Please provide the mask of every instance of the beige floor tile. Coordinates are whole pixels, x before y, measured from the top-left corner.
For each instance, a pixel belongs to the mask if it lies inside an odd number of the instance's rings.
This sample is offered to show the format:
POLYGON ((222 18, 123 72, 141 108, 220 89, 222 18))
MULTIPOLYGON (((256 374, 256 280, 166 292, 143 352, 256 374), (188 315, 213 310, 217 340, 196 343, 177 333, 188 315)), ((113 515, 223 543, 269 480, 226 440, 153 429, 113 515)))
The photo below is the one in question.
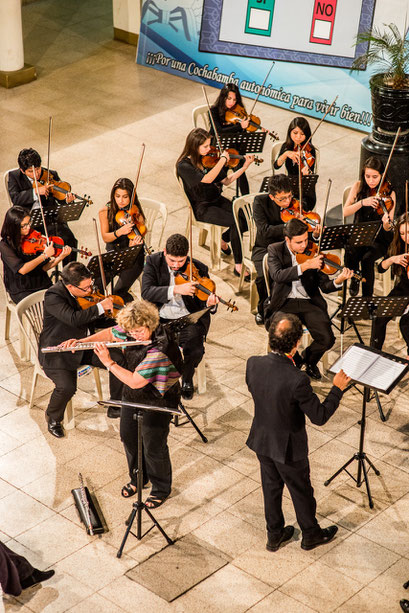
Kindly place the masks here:
POLYGON ((29 496, 18 490, 0 499, 0 529, 11 537, 15 537, 43 521, 52 516, 52 511, 29 496))
POLYGON ((87 453, 67 463, 66 466, 74 468, 93 483, 94 487, 102 487, 113 480, 118 476, 122 474, 126 468, 126 462, 124 454, 121 454, 110 448, 105 447, 101 444, 89 450, 87 453), (105 470, 108 466, 110 471, 105 470))
POLYGON ((44 412, 36 408, 30 409, 26 406, 14 410, 3 417, 0 422, 0 430, 22 443, 25 443, 39 436, 46 431, 47 425, 44 416, 44 412))
POLYGON ((71 613, 89 613, 89 611, 98 611, 98 613, 122 613, 124 609, 117 607, 113 602, 109 601, 96 592, 84 600, 67 610, 71 613))
POLYGON ((318 509, 320 514, 330 520, 335 522, 350 531, 354 531, 361 527, 386 508, 385 503, 373 498, 374 508, 370 509, 365 486, 358 488, 348 483, 343 483, 329 493, 327 496, 320 499, 318 509))
POLYGON ((358 534, 368 539, 401 555, 408 555, 409 551, 409 528, 407 520, 409 516, 409 496, 406 496, 383 511, 359 530, 358 534))
POLYGON ((253 527, 248 525, 238 517, 233 515, 226 511, 209 520, 193 532, 194 535, 210 544, 234 559, 244 552, 256 546, 264 537, 263 530, 258 530, 253 527))
POLYGON ((259 463, 256 456, 254 452, 250 450, 246 445, 238 451, 224 460, 224 464, 245 475, 250 476, 255 470, 259 469, 259 463))
MULTIPOLYGON (((377 416, 368 418, 366 422, 365 439, 365 451, 370 458, 380 458, 393 448, 405 442, 406 435, 391 428, 386 424, 381 422, 377 416)), ((352 446, 355 444, 358 449, 360 427, 356 425, 337 437, 340 440, 347 443, 352 446)))
MULTIPOLYGON (((261 487, 259 487, 244 497, 229 508, 229 512, 249 523, 259 529, 265 529, 264 505, 264 501, 261 487)), ((283 496, 283 512, 286 524, 294 523, 295 519, 295 512, 291 501, 287 496, 283 496)))
MULTIPOLYGON (((369 480, 371 492, 374 498, 388 504, 392 504, 398 499, 409 492, 409 481, 405 472, 395 467, 390 466, 390 464, 377 459, 374 463, 376 469, 380 471, 380 476, 375 476, 372 470, 369 473, 369 480)), ((347 483, 354 485, 352 480, 348 480, 347 483)))
POLYGON ((408 580, 409 574, 409 558, 400 558, 396 563, 391 566, 384 572, 376 577, 368 586, 377 593, 390 595, 391 600, 398 600, 404 597, 408 598, 408 592, 403 590, 403 584, 408 580))
POLYGON ((41 477, 54 471, 56 465, 56 461, 44 438, 40 436, 2 456, 2 474, 5 480, 18 487, 22 487, 41 477))
POLYGON ((153 610, 158 613, 169 613, 174 610, 171 604, 160 598, 142 586, 124 576, 118 578, 100 591, 101 595, 108 600, 113 602, 117 606, 129 613, 135 613, 135 606, 139 607, 141 611, 148 609, 153 610))
POLYGON ((337 613, 355 613, 358 611, 361 613, 371 613, 375 604, 377 609, 386 613, 397 613, 401 611, 398 600, 393 600, 390 595, 385 593, 381 594, 377 593, 374 599, 374 593, 371 588, 365 587, 350 599, 337 609, 337 613))
MULTIPOLYGON (((249 613, 270 613, 274 610, 274 613, 300 613, 300 603, 292 598, 284 594, 278 590, 276 590, 249 610, 249 613)), ((302 604, 302 613, 314 613, 314 610, 302 604)))

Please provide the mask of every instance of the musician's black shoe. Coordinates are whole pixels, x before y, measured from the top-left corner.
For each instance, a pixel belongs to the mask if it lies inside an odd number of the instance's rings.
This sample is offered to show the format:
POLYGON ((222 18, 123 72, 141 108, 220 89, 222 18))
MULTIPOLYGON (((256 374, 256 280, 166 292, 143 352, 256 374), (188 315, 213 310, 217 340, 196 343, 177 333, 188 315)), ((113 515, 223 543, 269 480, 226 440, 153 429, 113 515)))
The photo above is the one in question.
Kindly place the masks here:
POLYGON ((317 534, 309 536, 303 536, 301 544, 301 548, 305 550, 309 550, 313 549, 318 546, 325 544, 331 541, 337 532, 339 527, 332 525, 327 528, 323 529, 317 534))
POLYGON ((107 417, 112 419, 117 418, 119 418, 121 413, 121 408, 119 407, 109 406, 107 412, 107 417))
POLYGON ((358 295, 359 291, 359 282, 356 278, 352 278, 350 282, 349 292, 351 297, 354 297, 358 295))
POLYGON ((255 323, 260 326, 264 324, 264 319, 261 313, 257 313, 255 316, 255 323))
POLYGON ((319 369, 317 365, 312 364, 308 364, 306 365, 306 369, 305 371, 309 377, 315 380, 321 380, 322 376, 319 369))
POLYGON ((401 608, 405 613, 409 613, 409 600, 405 599, 401 599, 403 600, 400 600, 400 604, 401 608))
POLYGON ((27 578, 20 581, 22 589, 26 589, 39 583, 49 579, 56 574, 54 570, 45 571, 41 571, 37 569, 34 569, 33 573, 27 578))
POLYGON ((294 526, 286 526, 282 531, 281 536, 273 538, 269 533, 268 536, 268 540, 266 545, 266 549, 273 552, 278 550, 281 544, 291 539, 294 533, 294 526))
POLYGON ((51 419, 48 419, 48 431, 54 436, 58 438, 61 438, 65 436, 64 429, 61 422, 56 421, 51 419))
POLYGON ((182 380, 182 383, 181 394, 184 399, 188 400, 192 399, 194 394, 194 390, 193 381, 186 381, 182 380))

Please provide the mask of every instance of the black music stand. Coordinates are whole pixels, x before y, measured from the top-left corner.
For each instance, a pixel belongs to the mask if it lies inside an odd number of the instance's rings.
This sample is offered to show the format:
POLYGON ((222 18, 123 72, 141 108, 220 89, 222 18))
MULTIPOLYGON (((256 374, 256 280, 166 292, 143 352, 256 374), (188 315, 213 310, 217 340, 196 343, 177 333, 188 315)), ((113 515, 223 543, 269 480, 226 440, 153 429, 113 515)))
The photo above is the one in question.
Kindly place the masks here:
POLYGON ((363 384, 362 416, 360 422, 360 435, 358 451, 323 484, 327 486, 344 470, 355 482, 358 488, 365 482, 370 508, 374 507, 369 484, 368 475, 370 467, 378 477, 380 473, 366 455, 364 451, 364 441, 366 421, 366 407, 369 397, 371 388, 384 393, 389 394, 408 371, 409 367, 409 361, 361 344, 356 343, 348 348, 346 352, 333 364, 329 371, 335 373, 342 369, 358 384, 363 384), (346 469, 355 459, 358 463, 358 469, 356 478, 346 469), (369 468, 365 467, 367 462, 369 468))
MULTIPOLYGON (((88 204, 84 201, 80 201, 78 202, 74 201, 70 203, 57 204, 49 206, 43 207, 44 216, 47 227, 50 222, 50 224, 61 223, 67 223, 73 221, 77 221, 81 216, 84 209, 88 204)), ((38 203, 35 202, 30 212, 31 220, 33 227, 39 226, 43 224, 43 221, 40 207, 38 203)))
POLYGON ((139 541, 145 536, 156 526, 170 546, 175 542, 168 536, 159 523, 154 517, 150 510, 142 500, 143 478, 142 443, 142 433, 143 413, 147 411, 160 412, 181 415, 179 409, 147 405, 125 401, 110 400, 108 401, 98 401, 98 404, 104 406, 112 406, 132 408, 136 409, 136 417, 134 416, 138 423, 138 431, 137 442, 138 446, 137 491, 137 502, 132 504, 133 509, 129 517, 126 522, 127 527, 119 549, 117 553, 117 558, 121 557, 128 536, 131 531, 136 516, 137 518, 137 534, 132 533, 139 541), (144 510, 154 524, 142 535, 142 514, 143 510, 144 510))
MULTIPOLYGON (((220 134, 219 139, 222 150, 233 148, 238 150, 239 154, 251 154, 262 153, 264 146, 267 132, 257 131, 253 132, 241 131, 243 132, 238 132, 226 134, 220 134)), ((236 180, 236 197, 239 197, 239 186, 236 180)))
MULTIPOLYGON (((112 287, 114 277, 124 270, 128 270, 133 267, 138 257, 143 245, 137 245, 121 250, 111 250, 101 255, 104 272, 110 280, 112 287)), ((94 278, 98 278, 101 276, 99 262, 99 256, 95 255, 88 262, 87 266, 94 278)))
MULTIPOLYGON (((308 194, 314 188, 317 182, 319 175, 315 174, 308 175, 302 175, 302 187, 303 193, 308 194)), ((295 197, 299 198, 299 178, 294 176, 287 176, 291 184, 291 189, 295 197)), ((263 178, 259 191, 262 192, 269 192, 268 186, 271 176, 267 176, 263 178)))
MULTIPOLYGON (((351 321, 353 320, 366 319, 371 321, 371 333, 369 346, 374 349, 374 329, 376 317, 394 317, 401 316, 409 303, 409 296, 404 296, 382 297, 375 296, 371 297, 351 297, 343 308, 341 315, 351 321)), ((368 393, 368 402, 375 397, 380 417, 383 422, 386 420, 379 397, 378 391, 374 387, 373 396, 368 393)))

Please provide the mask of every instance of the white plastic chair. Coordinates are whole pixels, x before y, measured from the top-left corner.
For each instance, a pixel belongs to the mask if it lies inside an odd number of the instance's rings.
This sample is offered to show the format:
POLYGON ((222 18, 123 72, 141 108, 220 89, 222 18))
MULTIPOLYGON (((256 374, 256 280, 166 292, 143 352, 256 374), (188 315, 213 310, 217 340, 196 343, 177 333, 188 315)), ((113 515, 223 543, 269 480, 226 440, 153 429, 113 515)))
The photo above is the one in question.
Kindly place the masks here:
POLYGON ((0 275, 1 281, 3 287, 6 300, 6 304, 4 336, 5 341, 10 339, 10 331, 11 315, 12 313, 16 316, 19 329, 20 340, 20 356, 21 360, 26 360, 27 358, 24 333, 20 329, 21 328, 20 323, 17 317, 17 305, 13 302, 8 293, 6 289, 4 284, 4 280, 2 275, 0 275))
POLYGON ((4 180, 5 187, 5 191, 8 201, 10 207, 13 206, 13 203, 10 197, 10 195, 8 189, 8 183, 9 173, 15 170, 18 170, 18 168, 14 168, 6 171, 3 176, 4 180))
MULTIPOLYGON (((34 369, 29 404, 29 408, 33 407, 34 394, 37 382, 39 376, 47 377, 39 361, 38 356, 39 337, 43 326, 44 298, 46 290, 41 290, 30 295, 22 300, 16 307, 17 316, 22 330, 25 336, 27 347, 30 347, 33 360, 34 369)), ((71 429, 75 427, 75 416, 71 399, 67 405, 64 417, 64 425, 66 429, 71 429)), ((99 400, 102 400, 102 391, 100 378, 98 368, 92 367, 99 400)))
POLYGON ((208 113, 209 113, 207 105, 202 105, 195 107, 192 111, 192 119, 194 128, 200 127, 204 127, 208 132, 210 129, 210 121, 208 113), (204 124, 202 125, 199 124, 204 124))
POLYGON ((141 197, 143 198, 139 198, 143 211, 145 215, 147 231, 144 239, 147 246, 152 247, 155 251, 160 249, 160 245, 162 240, 168 214, 167 208, 165 204, 156 200, 141 197), (158 228, 157 220, 160 220, 160 231, 158 228))

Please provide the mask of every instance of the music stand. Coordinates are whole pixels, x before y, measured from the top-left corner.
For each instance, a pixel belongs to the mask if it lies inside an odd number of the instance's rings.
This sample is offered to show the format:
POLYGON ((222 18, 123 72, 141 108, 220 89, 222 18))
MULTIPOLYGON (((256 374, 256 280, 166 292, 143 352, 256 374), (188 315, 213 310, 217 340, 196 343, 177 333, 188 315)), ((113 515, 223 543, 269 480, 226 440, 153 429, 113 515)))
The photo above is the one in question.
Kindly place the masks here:
POLYGON ((336 373, 341 369, 357 383, 363 385, 362 416, 360 422, 360 435, 358 451, 323 484, 327 486, 344 470, 355 482, 358 488, 365 482, 370 508, 374 507, 369 484, 368 475, 370 467, 378 477, 380 473, 366 455, 364 451, 364 441, 366 421, 366 407, 369 397, 371 388, 384 393, 389 394, 408 371, 409 367, 409 361, 361 344, 356 343, 348 348, 346 352, 338 359, 328 371, 336 373), (358 463, 358 469, 356 478, 346 469, 355 459, 358 463), (367 462, 369 468, 365 467, 367 462))
MULTIPOLYGON (((220 134, 219 137, 220 143, 222 150, 233 148, 238 150, 239 154, 249 154, 262 153, 264 146, 267 132, 257 131, 253 132, 241 131, 243 132, 238 132, 226 134, 220 134)), ((238 181, 236 181, 236 197, 239 197, 239 188, 238 181)))
MULTIPOLYGON (((404 296, 382 297, 374 296, 372 297, 351 297, 343 308, 341 316, 350 320, 357 319, 369 319, 371 322, 370 347, 374 349, 374 328, 376 318, 381 317, 393 318, 403 314, 409 302, 409 296, 404 296)), ((376 401, 380 417, 383 422, 386 420, 379 397, 378 392, 374 387, 373 396, 368 395, 368 402, 374 397, 376 401)))
POLYGON ((138 423, 138 428, 137 443, 138 447, 137 460, 137 502, 133 503, 133 509, 126 523, 127 527, 119 549, 117 553, 117 558, 121 557, 127 539, 131 530, 136 516, 137 518, 137 533, 131 533, 140 541, 145 536, 156 526, 170 546, 175 542, 168 536, 159 523, 154 517, 150 510, 142 500, 143 478, 142 443, 142 435, 143 413, 146 411, 161 412, 180 415, 181 413, 178 408, 173 408, 147 405, 125 401, 110 400, 108 401, 98 401, 98 404, 104 406, 112 406, 132 408, 136 409, 136 419, 138 423), (154 524, 142 535, 142 514, 143 510, 144 510, 154 524))
MULTIPOLYGON (((136 245, 122 250, 111 250, 101 255, 104 272, 108 276, 111 281, 112 286, 114 277, 124 270, 128 270, 133 267, 143 246, 144 245, 136 245)), ((87 266, 94 278, 99 278, 100 276, 99 256, 95 255, 88 262, 87 266)))
MULTIPOLYGON (((77 202, 74 201, 70 203, 57 204, 43 207, 44 217, 48 227, 48 223, 67 223, 71 221, 77 221, 80 217, 87 203, 83 201, 77 202)), ((33 227, 39 226, 43 224, 42 216, 40 207, 38 203, 35 202, 30 212, 31 220, 33 227)))

